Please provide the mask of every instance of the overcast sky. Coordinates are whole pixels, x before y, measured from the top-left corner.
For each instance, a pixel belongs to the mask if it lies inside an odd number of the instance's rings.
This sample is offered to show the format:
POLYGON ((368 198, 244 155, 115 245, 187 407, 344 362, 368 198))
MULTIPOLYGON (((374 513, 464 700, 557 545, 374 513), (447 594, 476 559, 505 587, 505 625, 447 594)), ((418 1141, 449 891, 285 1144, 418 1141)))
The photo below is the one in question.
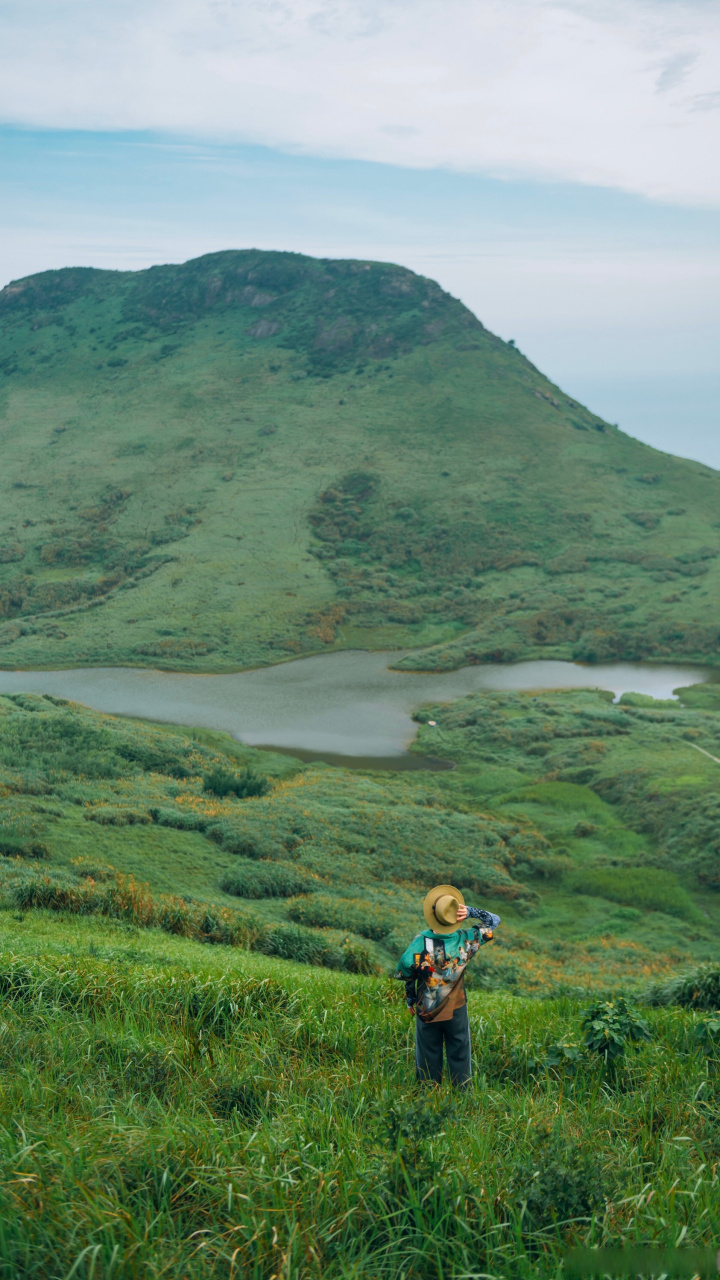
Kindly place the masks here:
POLYGON ((720 255, 720 10, 716 0, 381 0, 0 0, 0 181, 2 185, 0 276, 3 281, 43 268, 78 263, 132 268, 230 246, 263 245, 328 255, 391 258, 434 276, 574 393, 592 392, 595 407, 637 435, 654 431, 657 444, 720 462, 717 424, 720 255))

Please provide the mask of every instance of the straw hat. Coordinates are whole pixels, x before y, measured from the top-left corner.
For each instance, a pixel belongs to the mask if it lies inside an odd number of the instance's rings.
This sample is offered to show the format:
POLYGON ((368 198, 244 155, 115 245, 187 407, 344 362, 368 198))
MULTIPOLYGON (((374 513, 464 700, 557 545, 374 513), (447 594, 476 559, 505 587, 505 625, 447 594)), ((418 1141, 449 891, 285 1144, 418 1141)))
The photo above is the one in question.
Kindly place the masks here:
POLYGON ((423 910, 426 923, 437 934, 449 934, 458 930, 457 910, 460 905, 464 905, 463 895, 453 885, 439 885, 430 890, 425 899, 423 910))

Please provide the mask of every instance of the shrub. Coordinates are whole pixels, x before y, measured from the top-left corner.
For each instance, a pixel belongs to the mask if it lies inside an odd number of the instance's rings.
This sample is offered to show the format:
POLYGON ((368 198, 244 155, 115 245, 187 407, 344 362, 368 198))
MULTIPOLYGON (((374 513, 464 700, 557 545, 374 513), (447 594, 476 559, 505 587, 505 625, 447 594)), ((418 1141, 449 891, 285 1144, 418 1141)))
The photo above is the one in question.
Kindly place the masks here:
POLYGON ((256 942, 256 949, 265 954, 302 963, 317 964, 332 968, 343 968, 343 957, 339 947, 315 931, 291 924, 275 923, 264 926, 256 942))
POLYGON ((153 927, 205 943, 246 947, 296 962, 340 969, 359 974, 370 974, 380 972, 368 949, 357 940, 336 934, 322 933, 293 924, 271 924, 258 928, 253 918, 221 907, 212 907, 171 895, 151 895, 147 886, 140 884, 131 877, 116 875, 111 883, 97 883, 91 880, 81 884, 68 884, 43 876, 25 880, 12 886, 12 895, 16 906, 21 910, 39 908, 83 915, 100 915, 127 921, 141 927, 153 927))
POLYGON ((267 924, 260 932, 253 945, 255 950, 284 959, 363 974, 375 973, 379 970, 367 949, 350 939, 342 939, 294 924, 267 924))
POLYGON ((219 767, 215 767, 203 777, 203 788, 207 792, 222 798, 234 793, 238 798, 247 798, 263 796, 269 792, 270 784, 267 776, 256 774, 250 766, 236 774, 219 767))
POLYGON ((253 924, 242 917, 223 908, 212 908, 171 895, 159 895, 153 898, 146 885, 139 884, 133 877, 117 875, 112 882, 98 884, 91 880, 83 884, 66 884, 52 880, 47 876, 26 880, 12 887, 16 906, 22 910, 36 907, 85 915, 97 914, 127 921, 143 927, 156 927, 166 932, 192 938, 202 942, 235 945, 251 944, 255 935, 253 924))
POLYGON ((385 1210, 396 1208, 398 1201, 406 1202, 409 1196, 417 1203, 430 1195, 434 1185, 439 1181, 446 1186, 450 1172, 450 1151, 448 1141, 442 1142, 436 1147, 433 1140, 450 1129, 457 1120, 457 1109, 454 1102, 436 1093, 426 1091, 421 1095, 408 1101, 402 1098, 392 1102, 386 1107, 383 1118, 388 1150, 384 1170, 385 1176, 381 1194, 385 1202, 385 1210))
POLYGON ((247 860, 227 872, 220 883, 220 888, 226 893, 243 898, 256 899, 269 897, 288 898, 301 894, 313 892, 318 887, 318 879, 304 872, 294 864, 279 862, 247 860))
POLYGON ((191 776, 191 771, 179 754, 168 749, 165 743, 159 744, 152 740, 138 739, 127 739, 118 743, 116 750, 118 755, 129 762, 138 764, 144 772, 160 773, 180 779, 185 779, 191 776))
POLYGON ((626 905, 654 910, 700 922, 702 917, 689 895, 671 872, 647 866, 635 867, 587 867, 573 875, 569 883, 574 892, 600 897, 626 905))
POLYGON ((710 1057, 720 1053, 720 1013, 714 1017, 701 1019, 696 1028, 696 1039, 710 1057))
POLYGON ((580 821, 575 825, 573 833, 576 837, 585 838, 595 833, 597 829, 594 824, 584 821, 580 821))
POLYGON ((585 1033, 585 1045, 589 1051, 602 1057, 606 1065, 611 1066, 618 1062, 624 1055, 627 1042, 649 1041, 651 1037, 646 1023, 628 1003, 624 996, 619 996, 613 1001, 599 1002, 582 1013, 582 1026, 585 1033))
POLYGON ((332 927, 351 930, 363 937, 378 941, 386 938, 396 922, 380 908, 367 901, 318 894, 309 900, 301 900, 289 904, 288 911, 290 918, 302 924, 318 927, 332 927))
POLYGON ((348 972, 360 975, 379 974, 380 966, 374 962, 368 949, 360 943, 349 939, 343 942, 344 967, 348 972))
POLYGON ((663 984, 655 986, 649 990, 645 998, 649 1005, 669 1005, 673 1004, 710 1012, 720 1009, 720 967, 716 965, 704 965, 689 974, 676 976, 663 984))
POLYGON ((192 812, 187 812, 180 809, 164 809, 152 806, 148 811, 151 820, 158 825, 180 830, 194 830, 204 832, 209 826, 209 820, 206 816, 192 812))
POLYGON ((232 822, 220 821, 209 823, 205 820, 201 828, 209 838, 230 853, 251 859, 282 860, 289 850, 281 845, 270 841, 256 834, 237 827, 232 822))
POLYGON ((153 820, 147 811, 108 805, 101 805, 87 811, 82 815, 86 820, 108 826, 146 825, 153 820))
POLYGON ((45 843, 35 840, 24 840, 14 837, 0 836, 0 856, 12 858, 17 857, 28 859, 46 860, 51 858, 50 850, 45 843))
POLYGON ((88 860, 81 857, 70 860, 76 874, 82 878, 99 882, 104 882, 115 879, 116 875, 115 867, 108 863, 102 863, 96 860, 88 860))

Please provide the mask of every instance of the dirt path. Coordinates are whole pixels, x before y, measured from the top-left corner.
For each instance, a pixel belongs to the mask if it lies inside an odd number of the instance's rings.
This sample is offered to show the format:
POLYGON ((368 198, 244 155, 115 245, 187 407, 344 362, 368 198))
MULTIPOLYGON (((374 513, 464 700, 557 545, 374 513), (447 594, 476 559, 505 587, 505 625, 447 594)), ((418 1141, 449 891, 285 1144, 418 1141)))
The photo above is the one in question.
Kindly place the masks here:
POLYGON ((720 764, 720 758, 716 757, 701 747, 695 744, 691 743, 687 743, 684 745, 690 746, 694 749, 697 750, 715 762, 720 764))

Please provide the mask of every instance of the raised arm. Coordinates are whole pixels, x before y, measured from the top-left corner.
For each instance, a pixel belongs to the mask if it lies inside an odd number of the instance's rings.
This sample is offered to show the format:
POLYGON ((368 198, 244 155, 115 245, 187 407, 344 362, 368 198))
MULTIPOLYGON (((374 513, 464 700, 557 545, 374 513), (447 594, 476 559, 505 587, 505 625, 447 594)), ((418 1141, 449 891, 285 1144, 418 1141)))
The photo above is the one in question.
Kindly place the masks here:
POLYGON ((489 929, 493 929, 500 924, 500 917, 489 911, 472 907, 462 905, 458 907, 457 916, 459 922, 467 918, 479 921, 484 928, 489 929))

